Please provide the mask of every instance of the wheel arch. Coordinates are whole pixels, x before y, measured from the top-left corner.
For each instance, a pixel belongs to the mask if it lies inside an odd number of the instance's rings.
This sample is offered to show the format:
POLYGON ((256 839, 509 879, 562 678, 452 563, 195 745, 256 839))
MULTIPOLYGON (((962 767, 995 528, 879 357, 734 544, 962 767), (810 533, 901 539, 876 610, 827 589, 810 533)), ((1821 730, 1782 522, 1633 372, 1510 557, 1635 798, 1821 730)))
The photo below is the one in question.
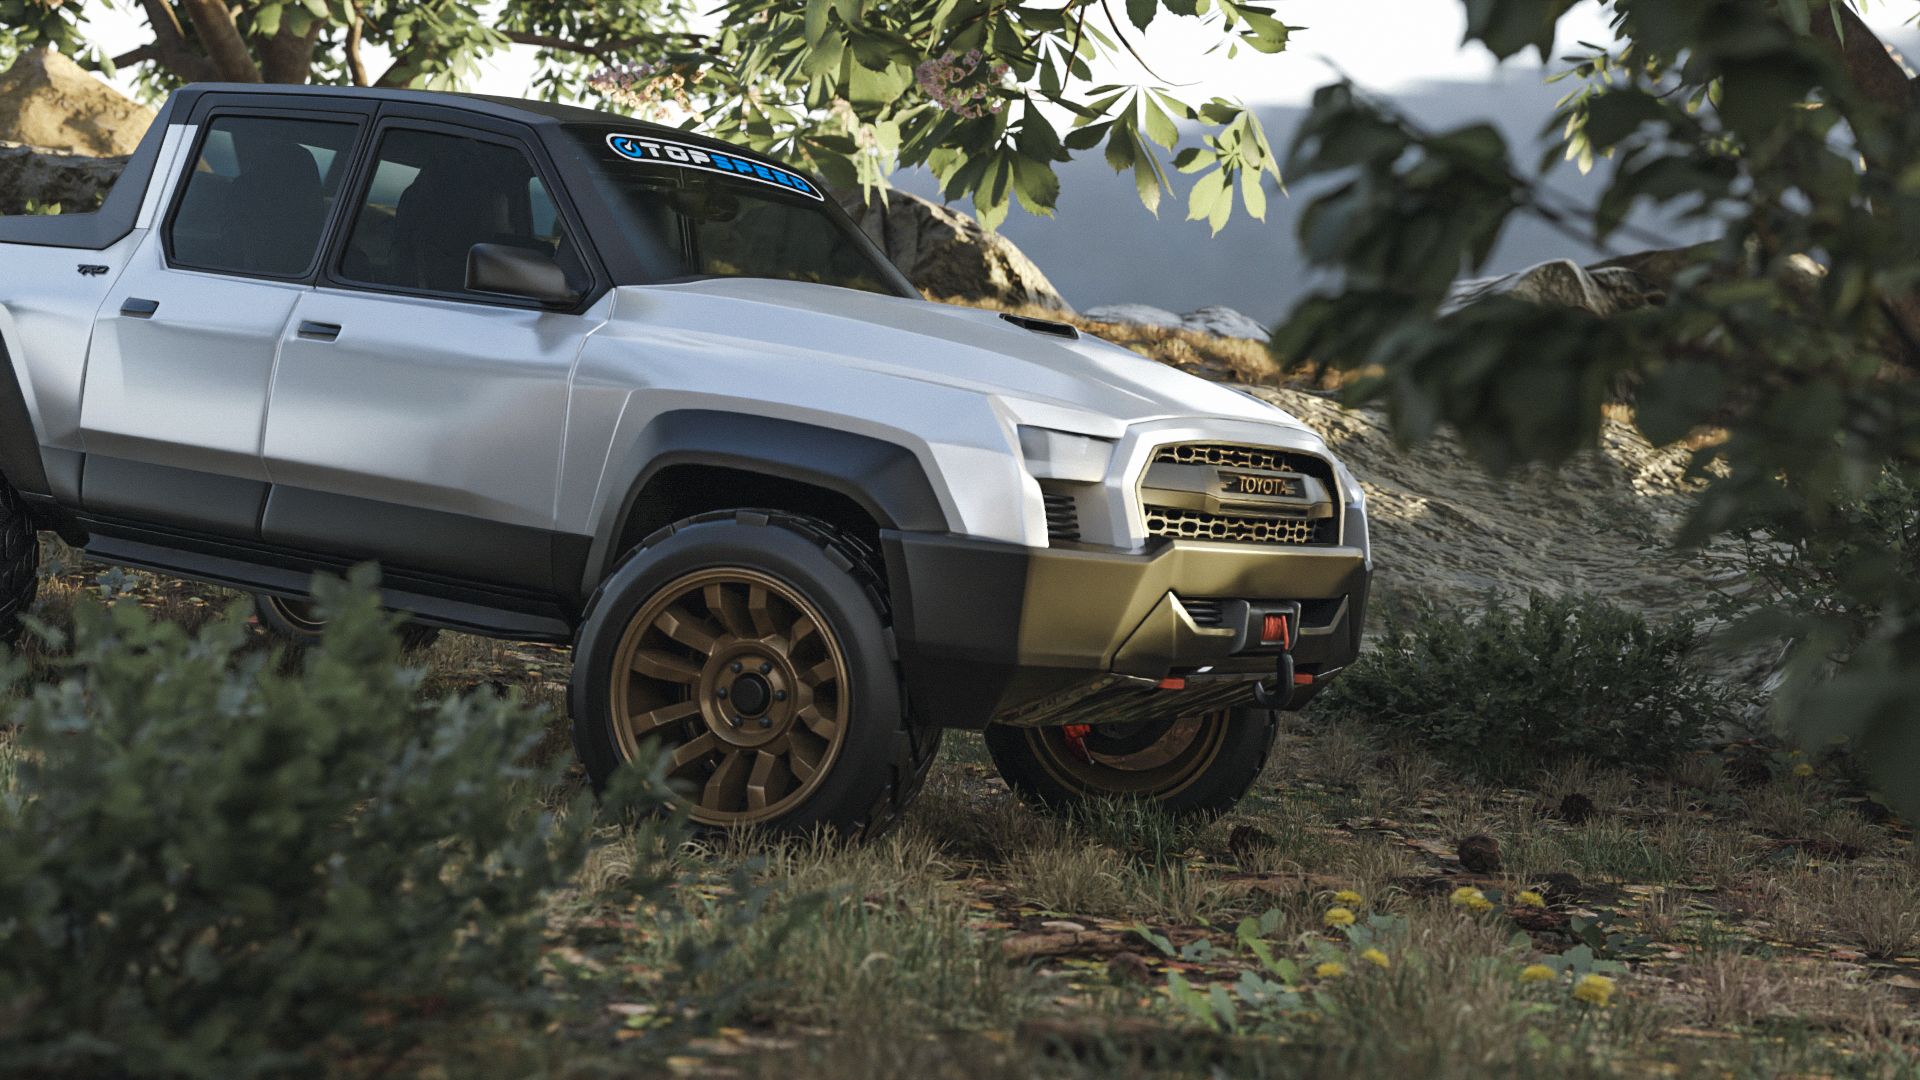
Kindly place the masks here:
POLYGON ((23 495, 45 497, 52 494, 36 425, 18 372, 4 334, 0 334, 0 475, 23 495))
POLYGON ((645 428, 628 460, 636 466, 621 498, 606 500, 587 561, 583 593, 591 591, 628 549, 662 526, 695 514, 722 509, 767 508, 819 518, 853 533, 877 549, 879 530, 948 532, 948 519, 930 479, 912 449, 874 437, 781 418, 703 410, 681 410, 660 415, 645 428))

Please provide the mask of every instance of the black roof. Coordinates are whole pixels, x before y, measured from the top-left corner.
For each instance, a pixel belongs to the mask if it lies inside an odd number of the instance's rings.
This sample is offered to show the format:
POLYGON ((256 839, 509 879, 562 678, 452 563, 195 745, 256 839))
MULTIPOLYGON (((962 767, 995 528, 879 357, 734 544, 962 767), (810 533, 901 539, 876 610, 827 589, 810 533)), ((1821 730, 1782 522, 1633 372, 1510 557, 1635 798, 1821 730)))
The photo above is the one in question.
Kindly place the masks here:
POLYGON ((783 163, 771 155, 741 147, 706 134, 645 121, 622 114, 545 101, 461 92, 308 84, 220 83, 191 83, 173 92, 165 107, 181 119, 191 115, 199 97, 204 94, 269 95, 337 97, 365 101, 405 102, 455 109, 508 121, 546 128, 577 124, 619 127, 634 133, 647 133, 768 161, 803 176, 825 190, 818 177, 783 163))
POLYGON ((296 96, 323 96, 366 100, 408 102, 451 108, 536 125, 567 123, 620 124, 666 133, 678 130, 620 114, 545 101, 446 91, 306 84, 234 83, 192 83, 174 92, 184 109, 203 93, 285 94, 296 96))

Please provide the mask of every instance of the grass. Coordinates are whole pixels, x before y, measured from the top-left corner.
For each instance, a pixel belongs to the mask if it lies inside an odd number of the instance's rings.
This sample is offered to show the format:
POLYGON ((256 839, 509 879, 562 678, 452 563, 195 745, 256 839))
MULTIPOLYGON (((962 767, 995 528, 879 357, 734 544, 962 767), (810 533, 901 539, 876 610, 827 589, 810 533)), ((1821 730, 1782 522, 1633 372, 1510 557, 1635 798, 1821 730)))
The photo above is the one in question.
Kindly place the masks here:
MULTIPOLYGON (((1328 725, 1310 713, 1288 718, 1269 767, 1240 810, 1200 826, 1127 805, 1096 806, 1063 821, 1023 809, 994 775, 978 737, 957 732, 901 828, 869 845, 743 837, 676 853, 685 877, 669 909, 634 906, 632 844, 606 847, 550 906, 549 962, 590 976, 535 1037, 505 1038, 487 1017, 450 1018, 446 1042, 422 1049, 409 1074, 597 1076, 663 1072, 750 1077, 1281 1076, 1692 1075, 1914 1075, 1920 1065, 1920 868, 1909 829, 1858 812, 1848 775, 1826 764, 1801 777, 1783 751, 1771 777, 1743 787, 1711 752, 1685 757, 1659 776, 1570 762, 1508 787, 1473 779, 1423 753, 1376 740, 1363 724, 1328 725), (1599 959, 1617 988, 1604 1008, 1575 1001, 1577 922, 1604 923, 1599 959), (1500 868, 1470 873, 1457 859, 1460 838, 1479 833, 1498 842, 1500 868), (660 975, 687 945, 725 941, 729 947, 671 985, 660 975), (1357 936, 1328 931, 1322 919, 1341 889, 1359 893, 1357 936), (647 1032, 667 1012, 689 1021, 698 1035, 662 1047, 647 1032), (1502 900, 1480 915, 1448 901, 1465 884, 1502 900), (746 887, 765 891, 749 920, 718 900, 746 887), (1520 971, 1540 961, 1575 966, 1545 982, 1522 982, 1520 971), (1293 973, 1284 980, 1235 929, 1247 918, 1266 955, 1293 973), (1552 884, 1549 909, 1521 908, 1513 897, 1552 884), (1575 822, 1562 812, 1577 796, 1592 807, 1575 822), (1363 944, 1378 949, 1387 967, 1362 959, 1363 944)), ((447 635, 419 658, 430 692, 487 684, 529 696, 550 718, 542 753, 565 753, 564 650, 447 635)), ((136 573, 114 587, 182 622, 203 620, 237 597, 136 573)), ((55 626, 98 573, 56 556, 38 615, 55 626)), ((11 734, 0 728, 0 791, 16 767, 11 734)))

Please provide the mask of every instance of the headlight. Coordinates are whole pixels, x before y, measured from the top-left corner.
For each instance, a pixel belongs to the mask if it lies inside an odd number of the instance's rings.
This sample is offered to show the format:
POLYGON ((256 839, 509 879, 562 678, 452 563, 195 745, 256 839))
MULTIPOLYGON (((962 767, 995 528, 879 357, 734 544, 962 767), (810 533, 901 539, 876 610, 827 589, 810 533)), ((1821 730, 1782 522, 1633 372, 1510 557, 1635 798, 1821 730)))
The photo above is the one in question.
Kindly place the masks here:
POLYGON ((1079 482, 1097 482, 1105 478, 1115 441, 1045 428, 1018 426, 1018 435, 1021 448, 1028 470, 1036 479, 1051 479, 1079 482))

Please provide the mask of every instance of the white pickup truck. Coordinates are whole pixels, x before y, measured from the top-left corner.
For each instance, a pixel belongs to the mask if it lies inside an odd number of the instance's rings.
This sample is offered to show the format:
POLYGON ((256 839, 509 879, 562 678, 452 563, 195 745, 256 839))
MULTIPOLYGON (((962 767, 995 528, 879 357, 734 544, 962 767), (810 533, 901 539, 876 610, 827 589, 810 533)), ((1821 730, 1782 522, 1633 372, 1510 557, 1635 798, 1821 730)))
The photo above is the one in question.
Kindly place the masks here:
POLYGON ((174 93, 99 212, 0 220, 0 630, 33 599, 37 530, 52 530, 97 558, 253 591, 267 625, 296 639, 322 626, 306 600, 312 575, 377 559, 385 603, 410 615, 418 636, 440 628, 574 645, 571 705, 578 755, 597 782, 635 755, 662 753, 699 823, 870 832, 891 820, 918 787, 944 728, 980 728, 1012 787, 1046 807, 1097 797, 1151 798, 1175 811, 1218 812, 1242 797, 1268 755, 1278 706, 1297 705, 1356 656, 1371 569, 1362 488, 1311 430, 1260 399, 1174 371, 1054 322, 926 303, 812 180, 755 152, 608 114, 528 101, 380 89, 198 85, 174 93))

